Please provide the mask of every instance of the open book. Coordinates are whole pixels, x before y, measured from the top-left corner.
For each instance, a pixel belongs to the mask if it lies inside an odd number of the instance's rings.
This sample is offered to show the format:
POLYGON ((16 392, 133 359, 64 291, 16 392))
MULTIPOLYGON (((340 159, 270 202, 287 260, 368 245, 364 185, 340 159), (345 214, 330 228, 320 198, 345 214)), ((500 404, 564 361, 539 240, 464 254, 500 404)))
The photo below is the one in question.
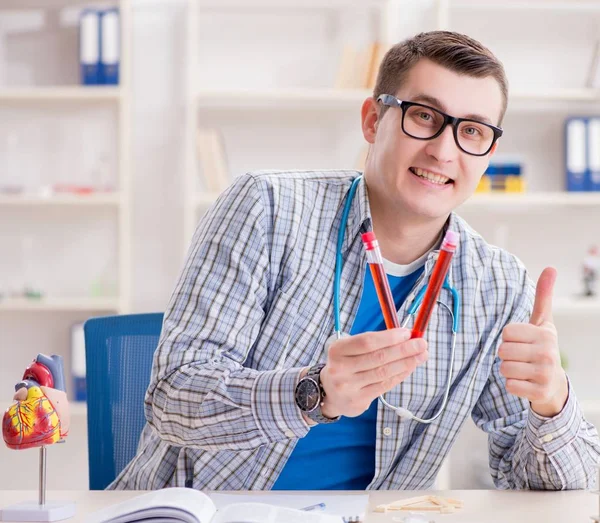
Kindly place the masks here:
POLYGON ((261 503, 233 503, 218 509, 208 495, 196 490, 187 488, 168 488, 143 494, 114 506, 103 509, 88 516, 85 521, 89 523, 128 523, 141 522, 164 523, 342 523, 342 517, 315 511, 306 511, 261 503))

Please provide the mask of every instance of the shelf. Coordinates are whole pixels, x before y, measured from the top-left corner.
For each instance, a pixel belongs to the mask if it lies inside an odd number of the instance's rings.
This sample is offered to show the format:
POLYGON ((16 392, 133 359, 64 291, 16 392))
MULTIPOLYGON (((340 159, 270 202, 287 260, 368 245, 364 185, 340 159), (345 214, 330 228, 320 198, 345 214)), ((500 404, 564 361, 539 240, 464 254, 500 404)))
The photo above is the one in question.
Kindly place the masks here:
MULTIPOLYGON (((198 107, 202 109, 262 109, 266 107, 272 107, 291 110, 302 109, 313 109, 317 110, 328 109, 358 109, 364 100, 372 95, 372 91, 367 89, 302 88, 285 88, 271 89, 205 89, 198 91, 196 100, 198 107)), ((548 109, 547 104, 580 102, 585 103, 600 101, 600 90, 584 88, 558 88, 554 89, 517 89, 509 94, 508 112, 513 112, 540 108, 534 104, 544 104, 541 108, 548 109)))
POLYGON ((83 206, 100 207, 118 207, 121 203, 121 193, 97 193, 95 194, 80 195, 66 194, 56 194, 49 196, 43 196, 27 194, 11 195, 6 195, 0 194, 0 207, 31 207, 35 206, 48 207, 79 207, 83 206))
POLYGON ((539 0, 507 0, 501 1, 461 0, 448 0, 448 7, 451 9, 457 9, 506 11, 513 10, 537 10, 561 12, 576 12, 580 11, 587 12, 600 10, 600 3, 596 0, 575 0, 571 1, 539 0))
POLYGON ((459 209, 472 209, 485 208, 486 211, 492 208, 502 209, 506 207, 520 207, 527 209, 532 207, 557 206, 600 206, 600 192, 584 192, 580 193, 572 192, 540 192, 538 193, 476 193, 462 205, 459 209))
POLYGON ((77 102, 95 102, 120 101, 123 92, 119 86, 65 86, 63 87, 22 87, 0 88, 0 103, 19 102, 50 102, 54 101, 77 102))
POLYGON ((6 299, 0 299, 0 312, 4 311, 9 312, 32 312, 55 311, 59 312, 70 311, 89 311, 118 312, 120 307, 118 298, 46 298, 40 299, 8 298, 6 299))
POLYGON ((246 90, 240 89, 226 89, 202 90, 198 92, 197 101, 199 107, 205 109, 241 108, 250 109, 259 109, 267 107, 274 107, 286 109, 304 109, 308 108, 317 109, 345 109, 352 108, 359 109, 361 104, 367 97, 372 96, 372 92, 364 89, 337 89, 285 88, 283 89, 246 90))
POLYGON ((9 10, 36 9, 43 10, 60 9, 69 7, 82 8, 89 7, 90 5, 99 6, 111 6, 120 4, 120 0, 96 0, 92 1, 88 0, 0 0, 0 11, 5 10, 9 10))
POLYGON ((600 299, 594 298, 588 298, 581 296, 583 297, 557 297, 553 302, 553 313, 557 315, 574 315, 583 314, 587 315, 600 313, 600 299))
MULTIPOLYGON (((251 3, 246 0, 195 0, 197 7, 203 10, 230 10, 228 9, 255 11, 259 9, 292 10, 296 9, 309 10, 332 10, 358 8, 379 8, 385 6, 388 0, 253 0, 251 3)), ((141 0, 142 5, 154 4, 157 0, 141 0)))
POLYGON ((509 108, 512 101, 518 102, 537 101, 550 101, 575 102, 577 101, 588 102, 600 100, 600 92, 598 89, 586 88, 554 88, 552 89, 516 89, 509 93, 509 108))

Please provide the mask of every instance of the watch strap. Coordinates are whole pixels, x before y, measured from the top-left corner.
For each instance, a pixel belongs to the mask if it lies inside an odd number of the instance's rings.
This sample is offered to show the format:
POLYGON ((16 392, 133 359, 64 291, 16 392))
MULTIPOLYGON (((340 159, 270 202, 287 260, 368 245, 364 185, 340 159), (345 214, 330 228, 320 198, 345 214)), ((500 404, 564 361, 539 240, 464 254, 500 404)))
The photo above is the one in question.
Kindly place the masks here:
POLYGON ((322 424, 332 423, 339 420, 340 416, 333 418, 326 417, 322 413, 321 406, 326 396, 324 389, 321 382, 320 376, 321 370, 325 367, 325 363, 320 363, 311 367, 310 367, 306 376, 308 378, 310 378, 318 384, 320 395, 320 399, 316 408, 306 413, 309 418, 317 423, 322 424))

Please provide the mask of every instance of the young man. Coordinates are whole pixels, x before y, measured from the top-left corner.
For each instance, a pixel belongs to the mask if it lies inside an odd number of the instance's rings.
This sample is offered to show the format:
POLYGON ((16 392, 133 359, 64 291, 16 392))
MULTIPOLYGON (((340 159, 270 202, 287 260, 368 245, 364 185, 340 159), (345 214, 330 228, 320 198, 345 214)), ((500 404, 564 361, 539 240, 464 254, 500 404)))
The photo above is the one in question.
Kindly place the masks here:
POLYGON ((600 446, 596 430, 584 419, 560 362, 556 330, 552 322, 553 268, 542 272, 536 290, 517 258, 488 244, 451 211, 471 196, 496 147, 507 102, 507 83, 502 65, 484 46, 465 36, 446 31, 421 34, 390 49, 382 64, 373 98, 366 99, 362 108, 362 131, 371 146, 362 180, 356 172, 265 172, 243 175, 219 198, 196 232, 188 259, 167 311, 146 400, 146 424, 137 454, 111 488, 157 489, 166 486, 187 486, 199 489, 422 489, 431 487, 442 462, 468 415, 489 435, 490 469, 499 488, 584 489, 593 485, 600 446), (401 322, 417 291, 427 284, 444 231, 453 230, 461 237, 450 268, 449 281, 461 297, 457 341, 452 352, 452 294, 444 288, 423 339, 409 339, 409 329, 385 330, 359 233, 374 229, 380 244, 401 322), (338 233, 341 237, 340 329, 351 334, 325 347, 334 330, 334 288, 338 233), (431 424, 403 419, 377 399, 379 395, 425 420, 441 413, 431 424), (442 406, 449 378, 448 404, 442 406), (355 181, 356 196, 348 195, 355 181))

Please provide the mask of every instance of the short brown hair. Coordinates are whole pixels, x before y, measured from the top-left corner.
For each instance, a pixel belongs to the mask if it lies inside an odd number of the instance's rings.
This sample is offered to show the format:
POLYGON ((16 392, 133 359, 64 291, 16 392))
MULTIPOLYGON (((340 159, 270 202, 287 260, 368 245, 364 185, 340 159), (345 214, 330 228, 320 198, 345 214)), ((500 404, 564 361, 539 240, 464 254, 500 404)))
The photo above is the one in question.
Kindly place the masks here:
MULTIPOLYGON (((503 99, 503 104, 498 125, 502 122, 506 110, 508 97, 508 83, 502 63, 494 56, 492 52, 476 40, 460 33, 448 31, 432 31, 418 34, 393 46, 385 55, 380 66, 373 95, 376 100, 381 94, 395 94, 404 82, 409 71, 420 59, 425 58, 437 64, 455 72, 478 78, 491 76, 496 79, 500 87, 503 99)), ((386 106, 384 106, 381 115, 385 112, 386 106)))

